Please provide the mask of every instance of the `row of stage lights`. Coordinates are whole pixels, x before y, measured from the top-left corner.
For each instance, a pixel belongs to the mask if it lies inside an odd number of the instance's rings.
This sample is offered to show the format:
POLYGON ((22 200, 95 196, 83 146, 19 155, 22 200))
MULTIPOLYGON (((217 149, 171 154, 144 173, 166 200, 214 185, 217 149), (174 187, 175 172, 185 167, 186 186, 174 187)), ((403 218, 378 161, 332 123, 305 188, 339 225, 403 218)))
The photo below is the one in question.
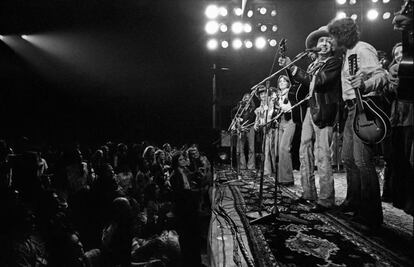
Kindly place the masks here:
MULTIPOLYGON (((367 19, 372 21, 377 19, 379 15, 379 12, 375 9, 371 9, 367 11, 366 15, 367 19)), ((347 13, 343 11, 338 11, 336 14, 336 18, 343 18, 347 17, 347 13)), ((385 20, 390 19, 391 17, 391 13, 389 12, 385 12, 382 14, 382 18, 385 20)), ((350 17, 354 20, 358 19, 358 15, 354 13, 355 14, 350 15, 350 17)))
MULTIPOLYGON (((369 21, 373 21, 377 19, 380 15, 380 12, 375 8, 370 8, 366 13, 366 17, 369 21)), ((337 18, 342 18, 348 16, 355 20, 358 19, 358 15, 354 12, 347 11, 351 14, 346 14, 345 10, 339 10, 336 15, 337 18)), ((350 8, 355 10, 356 9, 351 7, 357 4, 357 0, 336 0, 336 3, 340 6, 344 6, 348 3, 350 8)), ((387 11, 382 13, 382 18, 383 20, 387 20, 391 18, 391 12, 387 11)), ((391 1, 389 0, 371 0, 371 1, 374 5, 379 2, 382 2, 383 4, 387 4, 391 1)), ((347 9, 346 7, 343 8, 347 9)))
MULTIPOLYGON (((229 27, 224 23, 219 23, 215 21, 208 21, 205 26, 205 30, 207 34, 211 35, 215 34, 219 32, 226 33, 229 29, 229 27)), ((236 34, 248 33, 252 32, 252 25, 249 23, 243 23, 239 21, 231 24, 230 28, 233 33, 236 34)), ((269 25, 261 23, 257 25, 261 32, 271 31, 275 33, 278 29, 277 25, 269 25)))
MULTIPOLYGON (((208 19, 215 19, 219 17, 219 16, 224 17, 228 16, 229 12, 229 10, 225 7, 219 7, 216 5, 210 5, 205 9, 205 14, 208 19)), ((266 7, 259 7, 261 8, 257 8, 257 13, 264 16, 265 15, 269 13, 271 17, 275 17, 277 15, 277 11, 274 9, 269 11, 266 7)), ((241 8, 237 7, 233 9, 231 9, 231 10, 235 16, 240 17, 243 15, 243 11, 241 8)), ((246 12, 246 16, 250 18, 254 16, 254 11, 251 9, 246 12)))
MULTIPOLYGON (((265 49, 267 45, 274 47, 277 45, 277 41, 274 39, 268 39, 268 40, 264 37, 257 37, 254 41, 250 40, 244 40, 244 41, 238 38, 234 39, 231 43, 231 47, 236 50, 238 50, 244 48, 250 49, 254 47, 259 50, 265 49)), ((214 38, 213 39, 209 39, 207 42, 207 48, 210 50, 215 50, 219 48, 220 47, 225 49, 229 47, 230 45, 229 41, 225 40, 218 40, 214 38)))
POLYGON ((273 36, 278 30, 277 26, 274 22, 276 18, 277 12, 274 6, 269 6, 249 7, 244 11, 239 7, 232 7, 220 6, 212 4, 206 7, 205 11, 205 15, 208 20, 204 28, 207 35, 211 36, 207 41, 206 45, 209 50, 216 50, 220 48, 226 49, 231 47, 235 50, 239 50, 243 48, 248 49, 254 48, 258 50, 262 50, 268 46, 273 47, 277 45, 277 41, 273 36), (234 35, 244 36, 244 38, 233 37, 227 36, 228 32, 234 35), (214 38, 213 35, 219 35, 214 38))
MULTIPOLYGON (((337 4, 342 5, 346 4, 347 3, 347 0, 336 0, 337 4)), ((349 0, 348 3, 351 5, 355 5, 357 2, 357 0, 349 0)), ((382 0, 383 3, 386 4, 390 2, 390 0, 382 0)), ((371 2, 375 3, 379 2, 379 0, 371 0, 371 2)))

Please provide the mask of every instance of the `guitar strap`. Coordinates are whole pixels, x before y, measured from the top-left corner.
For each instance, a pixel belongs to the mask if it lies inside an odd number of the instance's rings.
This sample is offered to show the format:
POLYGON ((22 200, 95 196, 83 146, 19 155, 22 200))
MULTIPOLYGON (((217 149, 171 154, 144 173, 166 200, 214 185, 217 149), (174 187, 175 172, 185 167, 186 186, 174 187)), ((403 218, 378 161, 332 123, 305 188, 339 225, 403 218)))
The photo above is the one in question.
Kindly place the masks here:
POLYGON ((329 57, 324 60, 320 61, 317 60, 310 64, 307 71, 308 74, 312 75, 312 79, 309 88, 309 95, 312 96, 314 89, 315 82, 316 78, 316 76, 318 73, 323 67, 329 59, 333 58, 334 57, 329 57))

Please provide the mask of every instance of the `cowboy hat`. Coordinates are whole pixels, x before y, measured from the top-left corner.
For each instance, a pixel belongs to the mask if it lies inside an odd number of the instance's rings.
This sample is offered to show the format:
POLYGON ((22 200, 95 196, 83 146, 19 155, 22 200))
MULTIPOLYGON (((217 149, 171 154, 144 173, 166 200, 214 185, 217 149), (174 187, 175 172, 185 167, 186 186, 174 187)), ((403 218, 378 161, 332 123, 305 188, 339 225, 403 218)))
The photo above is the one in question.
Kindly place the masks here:
POLYGON ((321 37, 325 37, 323 36, 329 37, 330 35, 328 31, 328 27, 327 26, 323 26, 319 28, 319 29, 312 32, 307 36, 305 43, 306 49, 310 49, 316 47, 318 40, 321 37))

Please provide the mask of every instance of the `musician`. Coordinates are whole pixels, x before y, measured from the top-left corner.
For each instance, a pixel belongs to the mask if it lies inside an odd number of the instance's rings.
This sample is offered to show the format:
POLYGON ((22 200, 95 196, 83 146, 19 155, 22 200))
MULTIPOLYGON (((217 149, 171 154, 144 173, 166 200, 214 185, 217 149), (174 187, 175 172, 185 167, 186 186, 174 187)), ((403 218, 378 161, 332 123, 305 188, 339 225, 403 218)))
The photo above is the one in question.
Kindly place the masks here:
POLYGON ((345 124, 343 138, 342 158, 346 172, 347 182, 347 195, 345 200, 341 206, 341 211, 350 211, 354 212, 354 220, 374 229, 380 227, 383 221, 383 216, 380 195, 380 189, 378 176, 375 168, 373 156, 373 146, 364 143, 358 138, 353 129, 353 122, 356 115, 356 97, 354 88, 358 88, 363 96, 374 96, 382 92, 387 83, 386 72, 382 69, 377 57, 377 52, 373 46, 365 42, 359 40, 359 33, 357 25, 353 19, 348 18, 335 19, 329 23, 328 28, 329 32, 333 37, 338 48, 344 49, 345 53, 344 61, 341 72, 342 92, 342 97, 346 104, 348 111, 348 115, 345 124), (357 75, 350 76, 348 57, 351 55, 356 55, 359 67, 357 75))
MULTIPOLYGON (((313 49, 317 51, 317 57, 309 66, 306 72, 295 66, 290 68, 291 74, 293 78, 309 88, 310 100, 302 126, 300 150, 300 170, 303 193, 301 200, 306 200, 317 203, 312 209, 313 212, 323 212, 333 207, 335 200, 334 184, 330 146, 332 138, 333 127, 336 115, 338 102, 340 98, 341 86, 340 80, 341 62, 334 54, 332 40, 327 30, 326 25, 309 34, 305 43, 307 49, 313 49), (317 194, 315 183, 314 169, 315 157, 319 175, 320 191, 319 197, 317 194)), ((279 64, 283 66, 290 62, 289 58, 279 58, 279 64)))
POLYGON ((257 94, 260 100, 260 106, 255 109, 256 120, 255 121, 254 128, 256 131, 263 130, 264 136, 263 136, 265 144, 264 153, 264 175, 268 176, 273 174, 275 169, 275 163, 274 134, 274 129, 268 126, 264 127, 272 118, 274 110, 274 102, 277 96, 269 97, 269 92, 275 92, 274 88, 270 88, 267 90, 266 86, 261 85, 257 90, 257 94))
POLYGON ((245 112, 242 113, 238 122, 239 126, 244 125, 251 125, 251 126, 241 132, 241 136, 239 136, 237 145, 238 153, 240 153, 240 169, 255 170, 255 132, 252 126, 255 121, 255 115, 254 111, 255 109, 255 105, 253 101, 249 101, 250 99, 250 94, 246 92, 243 96, 242 101, 232 110, 236 111, 243 108, 247 105, 245 112), (246 142, 248 146, 247 165, 246 164, 246 159, 245 150, 246 142))
POLYGON ((280 119, 280 121, 276 128, 275 135, 275 155, 279 156, 278 165, 278 180, 280 184, 287 186, 293 185, 294 181, 292 163, 291 152, 291 148, 296 126, 292 118, 292 111, 291 109, 292 105, 289 99, 289 91, 291 87, 291 83, 288 77, 284 75, 280 75, 278 79, 277 86, 278 84, 277 93, 277 105, 280 110, 280 112, 284 112, 280 119))
MULTIPOLYGON (((413 186, 414 168, 414 111, 414 103, 409 101, 400 99, 395 99, 392 104, 390 117, 392 129, 391 140, 389 147, 391 151, 390 155, 384 155, 384 158, 388 158, 390 171, 385 172, 384 176, 383 201, 392 202, 395 207, 402 209, 407 213, 412 215, 414 211, 412 190, 413 186)), ((398 93, 399 83, 398 70, 403 57, 402 50, 403 48, 402 43, 397 43, 392 50, 393 59, 389 71, 390 89, 396 96, 398 93)))

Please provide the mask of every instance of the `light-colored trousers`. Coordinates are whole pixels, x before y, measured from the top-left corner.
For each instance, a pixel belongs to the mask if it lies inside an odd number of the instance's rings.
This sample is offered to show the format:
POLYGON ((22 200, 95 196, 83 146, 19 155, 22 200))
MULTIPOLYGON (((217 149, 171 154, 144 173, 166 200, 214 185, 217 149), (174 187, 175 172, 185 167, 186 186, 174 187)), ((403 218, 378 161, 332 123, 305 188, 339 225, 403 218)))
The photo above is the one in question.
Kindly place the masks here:
POLYGON ((300 150, 300 166, 301 182, 303 190, 303 198, 310 200, 317 200, 317 203, 326 207, 334 205, 335 198, 334 181, 331 163, 331 153, 330 146, 332 138, 332 127, 327 126, 321 129, 314 124, 312 120, 309 107, 308 107, 302 127, 300 150), (315 162, 315 157, 319 176, 320 192, 318 198, 315 182, 314 168, 315 162))
POLYGON ((247 169, 252 170, 256 169, 255 168, 255 131, 253 127, 251 127, 249 131, 241 133, 240 139, 239 137, 238 139, 238 143, 237 150, 238 148, 238 153, 240 153, 240 168, 242 169, 246 169, 246 156, 244 150, 247 141, 248 145, 248 154, 247 169))
POLYGON ((275 130, 270 128, 268 128, 265 137, 265 141, 264 158, 265 156, 264 165, 264 175, 271 175, 274 173, 275 169, 275 161, 276 155, 275 157, 274 140, 274 136, 275 130))
POLYGON ((288 122, 282 115, 282 118, 277 129, 275 131, 275 153, 276 157, 279 156, 278 163, 277 161, 278 167, 278 181, 282 183, 289 183, 294 182, 292 162, 291 153, 291 147, 295 131, 296 125, 291 118, 288 122))

